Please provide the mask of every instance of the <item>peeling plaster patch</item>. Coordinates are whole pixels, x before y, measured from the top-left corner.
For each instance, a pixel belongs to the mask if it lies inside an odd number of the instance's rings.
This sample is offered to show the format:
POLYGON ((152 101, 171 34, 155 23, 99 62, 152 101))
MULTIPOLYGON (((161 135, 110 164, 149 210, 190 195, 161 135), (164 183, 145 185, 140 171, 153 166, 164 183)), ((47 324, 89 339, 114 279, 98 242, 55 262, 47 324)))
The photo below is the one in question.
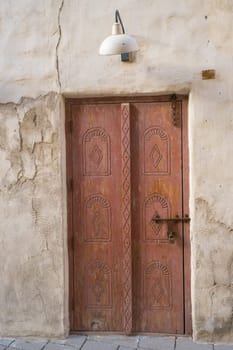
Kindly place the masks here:
POLYGON ((194 337, 200 341, 203 340, 212 342, 221 341, 226 342, 230 340, 233 334, 233 284, 232 279, 233 255, 232 251, 233 241, 233 231, 232 227, 225 223, 215 212, 213 208, 206 199, 199 197, 195 200, 196 216, 196 235, 195 239, 198 243, 194 246, 197 264, 196 269, 195 280, 196 296, 193 301, 194 316, 196 320, 196 325, 194 337), (223 244, 225 246, 224 253, 224 258, 222 248, 223 244), (201 244, 200 242, 206 242, 201 244))
POLYGON ((5 128, 4 128, 0 126, 0 148, 3 149, 5 148, 6 142, 7 137, 5 128))
POLYGON ((1 144, 0 149, 0 244, 4 249, 4 254, 0 254, 0 279, 4 288, 0 288, 0 336, 18 335, 22 336, 37 335, 53 336, 64 335, 65 330, 64 299, 64 268, 63 223, 61 165, 61 142, 60 97, 54 93, 49 93, 48 95, 34 99, 23 98, 19 104, 12 104, 0 105, 1 144))
POLYGON ((39 199, 36 198, 32 198, 32 215, 34 219, 35 225, 39 224, 38 223, 38 212, 39 214, 40 203, 39 199))
POLYGON ((200 210, 200 207, 202 207, 203 211, 203 215, 206 215, 206 221, 209 223, 213 223, 219 225, 223 228, 227 229, 230 233, 232 232, 233 234, 233 226, 230 226, 224 223, 221 219, 217 218, 217 214, 214 212, 212 208, 206 200, 202 198, 196 198, 195 202, 196 204, 196 208, 200 210))
POLYGON ((33 100, 30 99, 22 100, 22 104, 15 105, 10 116, 8 116, 9 112, 8 106, 2 105, 0 110, 1 134, 2 136, 0 149, 4 153, 1 158, 4 163, 3 169, 8 169, 1 177, 0 190, 7 190, 17 185, 22 185, 29 180, 34 180, 38 173, 38 168, 52 164, 57 168, 56 164, 58 157, 59 148, 57 144, 58 140, 58 129, 55 130, 48 117, 49 107, 53 105, 52 98, 57 98, 52 94, 46 98, 47 102, 47 106, 42 103, 43 97, 38 99, 39 103, 35 100, 35 106, 26 108, 27 102, 33 104, 33 100))

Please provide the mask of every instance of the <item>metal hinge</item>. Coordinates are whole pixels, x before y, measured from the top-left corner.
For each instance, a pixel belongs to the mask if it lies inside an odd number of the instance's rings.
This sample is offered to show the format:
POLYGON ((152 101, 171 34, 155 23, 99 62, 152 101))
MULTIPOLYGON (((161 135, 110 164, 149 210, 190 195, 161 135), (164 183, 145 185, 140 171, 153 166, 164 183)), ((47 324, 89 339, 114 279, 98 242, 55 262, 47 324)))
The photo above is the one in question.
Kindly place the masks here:
POLYGON ((171 101, 172 117, 172 121, 173 125, 177 127, 180 126, 181 116, 181 107, 179 102, 177 102, 177 97, 174 93, 171 97, 171 101))

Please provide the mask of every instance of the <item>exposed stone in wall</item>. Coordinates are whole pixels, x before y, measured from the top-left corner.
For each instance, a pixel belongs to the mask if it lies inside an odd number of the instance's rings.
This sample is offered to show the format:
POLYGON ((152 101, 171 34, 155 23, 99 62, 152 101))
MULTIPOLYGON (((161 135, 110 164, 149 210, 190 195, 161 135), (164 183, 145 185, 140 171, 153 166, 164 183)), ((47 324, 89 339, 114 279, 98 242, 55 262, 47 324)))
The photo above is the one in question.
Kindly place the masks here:
POLYGON ((65 331, 64 301, 63 297, 65 288, 64 281, 64 228, 62 206, 64 195, 62 191, 61 166, 61 140, 60 99, 58 95, 52 93, 34 100, 25 98, 19 105, 13 104, 0 105, 0 141, 0 251, 0 278, 2 287, 0 289, 0 334, 8 336, 41 335, 53 336, 63 335, 65 331))

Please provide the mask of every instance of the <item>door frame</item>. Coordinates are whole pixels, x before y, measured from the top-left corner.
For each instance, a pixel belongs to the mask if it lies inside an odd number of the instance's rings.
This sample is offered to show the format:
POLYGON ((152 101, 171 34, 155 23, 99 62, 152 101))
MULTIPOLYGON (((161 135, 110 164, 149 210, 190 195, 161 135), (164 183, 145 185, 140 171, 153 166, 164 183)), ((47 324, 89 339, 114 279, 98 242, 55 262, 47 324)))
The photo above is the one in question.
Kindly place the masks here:
MULTIPOLYGON (((134 103, 145 102, 143 103, 181 101, 181 115, 182 161, 183 166, 182 177, 182 187, 183 209, 183 213, 189 214, 189 161, 188 138, 188 95, 171 95, 141 96, 125 96, 103 97, 69 98, 65 99, 65 123, 66 145, 66 161, 67 203, 68 249, 69 273, 69 309, 70 329, 71 333, 73 329, 74 309, 74 256, 73 221, 72 213, 73 189, 72 150, 72 128, 73 124, 72 115, 72 106, 76 105, 95 104, 134 103)), ((188 224, 183 225, 183 258, 184 294, 184 335, 192 335, 191 297, 191 269, 190 260, 191 256, 190 237, 190 229, 188 224)))

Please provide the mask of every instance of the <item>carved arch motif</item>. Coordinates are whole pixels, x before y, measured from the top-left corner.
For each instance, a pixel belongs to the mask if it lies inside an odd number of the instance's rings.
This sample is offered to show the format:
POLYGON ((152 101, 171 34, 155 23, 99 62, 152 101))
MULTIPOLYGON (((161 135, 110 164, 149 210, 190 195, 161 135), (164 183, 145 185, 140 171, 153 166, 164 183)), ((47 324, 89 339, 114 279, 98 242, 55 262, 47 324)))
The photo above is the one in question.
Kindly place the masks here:
POLYGON ((111 167, 110 138, 107 132, 103 128, 99 127, 94 127, 89 129, 84 133, 82 142, 83 156, 82 155, 83 161, 83 171, 84 175, 91 176, 107 176, 111 174, 111 167))
POLYGON ((169 136, 165 130, 158 126, 151 126, 145 130, 144 135, 144 175, 165 175, 170 174, 171 163, 170 144, 170 140, 169 136))
POLYGON ((167 225, 159 223, 159 224, 155 223, 152 219, 158 215, 163 218, 170 217, 171 211, 171 206, 168 199, 163 195, 159 193, 152 193, 145 198, 144 203, 144 211, 143 216, 144 220, 144 224, 145 240, 149 241, 153 241, 157 243, 163 242, 164 243, 168 243, 167 234, 167 225))
POLYGON ((144 270, 143 291, 143 298, 145 306, 148 310, 155 309, 167 309, 171 308, 172 293, 171 284, 171 274, 168 267, 159 261, 152 261, 148 263, 144 270))
POLYGON ((86 242, 111 241, 111 224, 112 220, 111 215, 111 205, 109 201, 106 197, 101 194, 91 194, 87 199, 84 206, 84 239, 86 242))
POLYGON ((87 295, 86 293, 87 301, 87 308, 112 308, 112 274, 109 265, 105 262, 99 260, 95 260, 90 262, 87 268, 87 273, 85 277, 85 284, 87 295))

